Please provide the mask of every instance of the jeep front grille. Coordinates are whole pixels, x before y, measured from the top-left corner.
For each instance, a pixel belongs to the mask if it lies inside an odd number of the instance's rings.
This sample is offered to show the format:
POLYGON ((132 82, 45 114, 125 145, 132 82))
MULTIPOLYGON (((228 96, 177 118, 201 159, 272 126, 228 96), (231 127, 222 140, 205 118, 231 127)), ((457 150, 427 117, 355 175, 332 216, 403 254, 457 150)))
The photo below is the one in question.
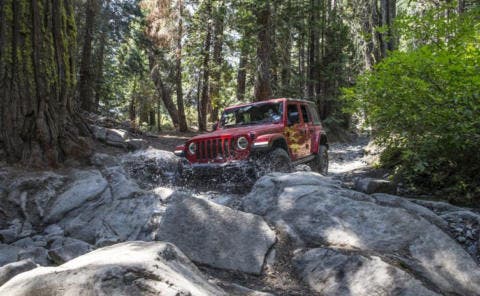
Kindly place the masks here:
POLYGON ((196 141, 197 148, 196 152, 196 156, 197 160, 202 161, 214 160, 221 161, 225 161, 233 157, 234 157, 234 140, 231 138, 223 139, 217 138, 219 139, 214 139, 202 140, 196 141))

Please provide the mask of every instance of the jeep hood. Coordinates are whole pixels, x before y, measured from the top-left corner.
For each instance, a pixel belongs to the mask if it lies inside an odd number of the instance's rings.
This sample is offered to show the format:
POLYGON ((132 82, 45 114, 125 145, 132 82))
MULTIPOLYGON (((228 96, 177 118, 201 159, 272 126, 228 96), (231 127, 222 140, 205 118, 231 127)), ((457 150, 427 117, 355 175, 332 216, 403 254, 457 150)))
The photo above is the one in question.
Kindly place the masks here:
POLYGON ((249 135, 254 132, 256 138, 261 135, 282 132, 283 126, 281 123, 279 124, 258 125, 242 126, 242 127, 219 129, 213 132, 207 133, 193 137, 189 141, 193 141, 207 139, 216 138, 220 137, 231 136, 235 137, 245 135, 249 135))

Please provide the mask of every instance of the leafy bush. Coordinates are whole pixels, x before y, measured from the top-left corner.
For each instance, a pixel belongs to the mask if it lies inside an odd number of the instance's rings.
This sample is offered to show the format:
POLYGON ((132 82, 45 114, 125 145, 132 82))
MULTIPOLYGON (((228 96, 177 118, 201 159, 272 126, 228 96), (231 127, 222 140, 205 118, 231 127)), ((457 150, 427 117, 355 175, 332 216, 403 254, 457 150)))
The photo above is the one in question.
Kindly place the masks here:
POLYGON ((451 197, 462 202, 480 202, 480 28, 477 15, 473 13, 457 17, 449 16, 448 20, 442 17, 422 19, 410 17, 402 19, 404 28, 415 31, 415 25, 419 23, 426 27, 441 29, 443 36, 436 36, 431 40, 409 38, 410 44, 405 50, 393 52, 370 72, 364 74, 359 77, 356 86, 344 90, 344 97, 358 109, 362 109, 367 115, 367 122, 374 128, 376 140, 387 148, 382 158, 383 164, 396 167, 396 172, 419 189, 444 189, 451 197))

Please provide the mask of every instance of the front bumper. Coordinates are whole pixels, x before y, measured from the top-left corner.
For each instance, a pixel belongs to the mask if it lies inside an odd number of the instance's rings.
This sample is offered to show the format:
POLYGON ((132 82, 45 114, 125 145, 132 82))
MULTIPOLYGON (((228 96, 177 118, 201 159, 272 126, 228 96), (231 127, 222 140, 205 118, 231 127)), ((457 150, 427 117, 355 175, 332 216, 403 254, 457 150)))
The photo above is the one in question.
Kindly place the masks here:
POLYGON ((254 166, 253 162, 249 160, 235 161, 224 163, 196 163, 192 164, 187 160, 183 158, 183 159, 179 161, 179 173, 185 177, 196 176, 202 177, 209 176, 220 176, 224 177, 241 176, 254 176, 254 166))

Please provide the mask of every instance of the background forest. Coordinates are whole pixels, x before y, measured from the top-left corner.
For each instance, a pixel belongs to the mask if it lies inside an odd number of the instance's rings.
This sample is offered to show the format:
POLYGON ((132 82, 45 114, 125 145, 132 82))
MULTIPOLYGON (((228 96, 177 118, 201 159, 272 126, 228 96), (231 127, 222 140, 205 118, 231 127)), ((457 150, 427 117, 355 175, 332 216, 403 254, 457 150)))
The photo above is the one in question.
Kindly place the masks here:
POLYGON ((203 1, 129 0, 107 1, 89 0, 77 3, 76 16, 79 33, 79 92, 86 110, 100 112, 131 121, 142 128, 152 130, 176 128, 183 132, 192 127, 204 132, 217 119, 221 110, 231 104, 274 97, 303 98, 317 102, 321 116, 332 137, 340 137, 341 131, 358 127, 366 119, 376 138, 386 146, 381 165, 392 168, 416 189, 447 188, 447 195, 461 195, 459 199, 470 201, 479 194, 480 142, 479 6, 474 1, 390 0, 373 1, 307 0, 267 1, 209 0, 203 1))
POLYGON ((390 168, 414 188, 447 188, 446 194, 456 196, 463 201, 471 201, 480 196, 480 46, 479 3, 474 0, 445 1, 439 0, 264 0, 94 0, 54 1, 50 4, 32 4, 34 23, 30 18, 30 5, 25 1, 2 1, 0 9, 1 23, 0 40, 14 40, 12 44, 0 42, 0 78, 2 82, 2 135, 0 139, 9 160, 30 163, 31 156, 43 153, 47 163, 54 163, 73 151, 83 151, 84 143, 65 140, 64 130, 80 130, 80 135, 89 133, 76 119, 79 113, 70 111, 77 105, 85 111, 125 121, 145 131, 177 130, 183 132, 190 130, 206 131, 218 118, 222 108, 233 104, 275 97, 302 98, 316 102, 322 119, 332 138, 339 138, 343 131, 368 127, 384 149, 380 165, 390 168), (49 105, 48 94, 53 90, 60 103, 45 118, 29 119, 30 94, 29 89, 49 105), (16 118, 28 118, 25 125, 16 125, 16 118), (31 42, 27 34, 46 37, 31 42), (15 101, 23 100, 25 108, 16 108, 15 101), (53 35, 47 35, 51 21, 54 26, 53 35), (49 68, 53 59, 57 61, 54 71, 49 68), (26 149, 16 149, 27 143, 26 149), (54 40, 55 49, 48 44, 54 40))

